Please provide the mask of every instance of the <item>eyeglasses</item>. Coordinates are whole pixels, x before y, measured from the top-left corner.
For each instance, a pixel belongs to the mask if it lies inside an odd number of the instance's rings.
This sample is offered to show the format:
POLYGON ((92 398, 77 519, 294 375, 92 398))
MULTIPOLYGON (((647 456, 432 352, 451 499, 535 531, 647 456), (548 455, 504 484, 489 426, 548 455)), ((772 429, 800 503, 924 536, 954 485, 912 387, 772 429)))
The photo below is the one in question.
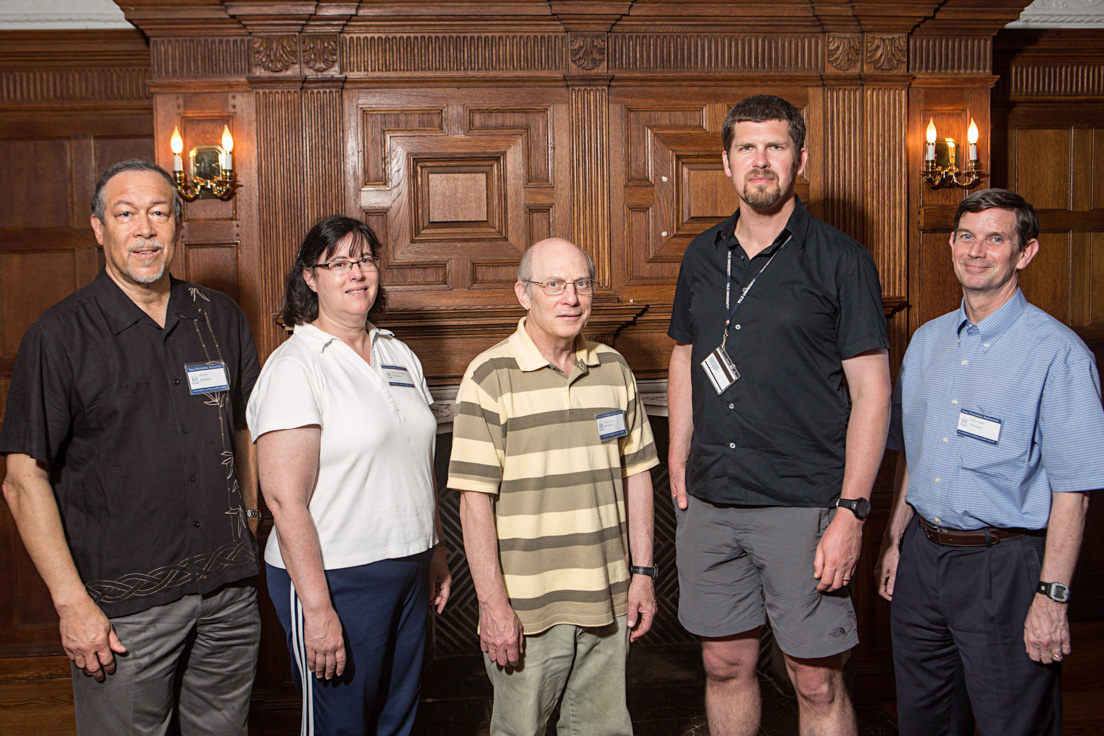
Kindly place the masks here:
POLYGON ((379 271, 380 258, 373 256, 364 256, 355 260, 339 259, 333 260, 327 263, 314 264, 310 268, 323 268, 329 271, 336 276, 344 276, 349 272, 354 264, 360 266, 363 272, 379 271))
POLYGON ((557 296, 563 294, 569 284, 573 287, 577 295, 588 295, 592 294, 594 286, 594 279, 581 279, 574 281, 569 281, 558 279, 551 279, 543 282, 530 280, 526 280, 525 283, 540 285, 546 295, 553 296, 557 296))

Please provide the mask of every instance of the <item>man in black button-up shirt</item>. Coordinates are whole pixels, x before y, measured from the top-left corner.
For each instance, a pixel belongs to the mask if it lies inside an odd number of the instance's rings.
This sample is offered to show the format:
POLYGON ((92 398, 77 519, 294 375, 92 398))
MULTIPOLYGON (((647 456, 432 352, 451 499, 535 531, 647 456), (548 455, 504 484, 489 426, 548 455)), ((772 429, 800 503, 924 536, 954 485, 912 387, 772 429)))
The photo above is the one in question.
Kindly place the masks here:
POLYGON ((852 239, 810 215, 793 191, 807 161, 802 113, 783 99, 765 94, 742 101, 729 112, 723 128, 723 164, 741 205, 730 218, 697 237, 685 251, 668 335, 676 341, 669 372, 670 478, 676 508, 681 623, 703 639, 708 719, 712 733, 756 734, 760 718, 756 674, 760 627, 768 617, 797 693, 802 733, 854 734, 854 714, 842 681, 842 653, 857 643, 854 611, 846 590, 860 554, 862 526, 888 427, 890 389, 886 332, 877 273, 870 253, 852 239))
POLYGON ((0 437, 0 452, 8 456, 3 491, 28 551, 48 587, 59 616, 62 643, 72 662, 79 734, 162 733, 172 713, 174 671, 181 670, 179 717, 189 733, 245 734, 248 703, 256 662, 259 622, 253 578, 257 572, 256 545, 249 517, 255 515, 257 481, 243 412, 259 368, 251 333, 242 312, 226 295, 172 279, 168 271, 179 236, 180 201, 168 174, 146 161, 126 161, 106 171, 96 188, 91 224, 107 263, 94 282, 52 307, 29 328, 19 350, 0 437))

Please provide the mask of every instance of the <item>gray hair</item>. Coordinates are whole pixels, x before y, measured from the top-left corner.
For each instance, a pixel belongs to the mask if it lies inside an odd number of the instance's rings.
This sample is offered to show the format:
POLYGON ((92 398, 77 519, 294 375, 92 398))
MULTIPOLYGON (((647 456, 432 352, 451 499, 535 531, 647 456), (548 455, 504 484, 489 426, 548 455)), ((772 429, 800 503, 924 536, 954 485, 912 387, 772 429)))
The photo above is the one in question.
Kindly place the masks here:
POLYGON ((91 214, 102 222, 105 214, 105 203, 103 197, 103 190, 110 179, 119 174, 131 171, 146 171, 160 174, 168 183, 172 192, 172 203, 176 220, 178 225, 182 214, 182 201, 173 179, 170 174, 155 163, 142 159, 128 159, 115 164, 102 173, 97 182, 91 201, 91 214))

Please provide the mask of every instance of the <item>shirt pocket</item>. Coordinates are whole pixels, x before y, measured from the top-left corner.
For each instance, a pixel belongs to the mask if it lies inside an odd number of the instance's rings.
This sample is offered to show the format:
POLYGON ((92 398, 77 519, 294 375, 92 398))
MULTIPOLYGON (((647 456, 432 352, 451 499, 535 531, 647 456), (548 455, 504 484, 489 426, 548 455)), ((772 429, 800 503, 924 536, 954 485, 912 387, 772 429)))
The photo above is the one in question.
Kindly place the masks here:
POLYGON ((982 476, 988 483, 1010 489, 1017 488, 1022 484, 1026 474, 1034 440, 1035 423, 1032 416, 1005 411, 999 418, 1001 426, 998 442, 994 444, 968 436, 959 436, 961 465, 968 475, 982 476))

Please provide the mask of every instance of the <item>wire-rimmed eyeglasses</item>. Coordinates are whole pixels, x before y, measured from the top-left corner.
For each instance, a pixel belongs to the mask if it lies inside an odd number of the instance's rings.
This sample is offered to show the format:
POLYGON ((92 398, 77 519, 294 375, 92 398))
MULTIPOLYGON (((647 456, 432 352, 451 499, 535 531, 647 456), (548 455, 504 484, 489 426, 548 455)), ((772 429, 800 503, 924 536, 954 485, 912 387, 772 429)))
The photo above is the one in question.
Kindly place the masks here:
POLYGON ((547 296, 558 296, 564 293, 568 285, 572 285, 577 295, 588 295, 592 294, 594 286, 594 279, 581 279, 573 281, 569 281, 561 279, 550 279, 543 282, 531 280, 526 280, 525 283, 539 285, 547 296))
POLYGON ((349 272, 354 264, 359 265, 363 272, 379 271, 380 258, 375 256, 363 256, 354 260, 342 259, 338 259, 332 260, 326 263, 314 264, 310 268, 324 268, 336 276, 344 276, 349 272))

